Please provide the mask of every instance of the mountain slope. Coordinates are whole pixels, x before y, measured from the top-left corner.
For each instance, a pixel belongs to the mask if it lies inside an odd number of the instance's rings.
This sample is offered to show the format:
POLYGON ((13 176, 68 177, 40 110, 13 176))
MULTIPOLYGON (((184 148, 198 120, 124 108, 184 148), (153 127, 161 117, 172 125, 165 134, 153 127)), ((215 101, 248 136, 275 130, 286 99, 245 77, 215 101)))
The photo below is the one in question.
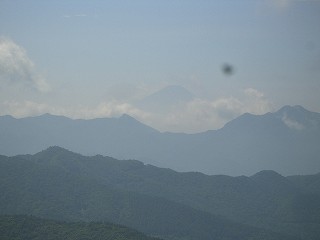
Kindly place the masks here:
MULTIPOLYGON (((226 217, 235 221, 286 233, 298 234, 308 229, 304 222, 309 222, 311 226, 319 226, 320 205, 315 202, 320 201, 320 194, 306 195, 307 186, 301 186, 273 171, 262 171, 250 177, 209 176, 198 173, 178 173, 169 169, 163 169, 144 164, 138 161, 120 161, 110 158, 99 156, 84 158, 80 161, 69 156, 70 152, 56 148, 51 148, 40 153, 44 159, 54 159, 51 164, 60 165, 71 171, 77 169, 85 175, 90 176, 103 184, 119 189, 132 191, 163 198, 190 206, 199 210, 226 217), (72 163, 66 163, 66 159, 73 159, 72 163), (61 152, 58 156, 55 151, 61 152)), ((300 176, 307 179, 312 176, 300 176)), ((316 230, 308 230, 313 233, 316 230)), ((315 178, 313 184, 317 183, 315 178)))
POLYGON ((21 239, 22 240, 28 239, 33 240, 43 239, 66 240, 82 239, 91 240, 101 239, 116 240, 156 240, 156 238, 148 237, 140 232, 118 225, 107 223, 96 222, 90 223, 79 223, 81 222, 71 223, 42 219, 34 217, 18 215, 19 216, 10 216, 6 215, 4 216, 0 216, 0 238, 3 240, 21 239))
MULTIPOLYGON (((98 170, 101 166, 101 156, 97 156, 98 162, 91 158, 82 156, 57 147, 54 147, 33 156, 0 157, 0 214, 31 214, 38 217, 72 221, 107 221, 128 226, 148 234, 168 239, 235 239, 239 238, 246 239, 291 239, 291 237, 244 225, 173 201, 150 194, 117 187, 111 182, 103 182, 99 176, 93 176, 88 169, 88 164, 98 170)), ((109 158, 102 159, 109 166, 111 171, 118 167, 129 170, 140 164, 136 161, 119 161, 109 158), (119 166, 116 162, 121 162, 119 166)), ((114 176, 113 181, 120 183, 126 180, 122 178, 114 176)))
MULTIPOLYGON (((57 193, 45 194, 54 195, 60 209, 66 206, 66 210, 61 213, 60 211, 48 212, 53 207, 44 207, 48 204, 53 205, 51 201, 45 203, 43 209, 38 207, 36 211, 39 216, 46 217, 60 213, 57 218, 67 215, 69 220, 78 219, 82 220, 99 218, 111 216, 110 221, 127 225, 148 233, 152 229, 154 235, 155 226, 161 226, 167 231, 174 231, 169 227, 173 225, 176 232, 180 229, 195 237, 195 233, 185 230, 192 226, 193 232, 203 231, 211 233, 224 226, 231 227, 226 218, 233 222, 237 222, 282 233, 287 235, 298 236, 302 234, 309 234, 308 239, 317 239, 320 227, 320 193, 305 194, 308 187, 283 176, 273 171, 262 171, 250 177, 209 176, 199 173, 179 173, 169 169, 158 168, 135 160, 119 160, 99 155, 91 157, 85 157, 58 147, 52 147, 35 155, 14 157, 13 165, 18 158, 23 162, 16 165, 20 167, 13 173, 8 167, 1 165, 3 172, 0 176, 9 176, 5 172, 13 175, 9 179, 5 177, 1 179, 5 187, 3 191, 9 196, 11 189, 17 189, 18 193, 23 192, 33 186, 31 193, 42 191, 46 192, 45 186, 52 185, 52 190, 56 189, 57 193), (43 178, 36 177, 32 184, 26 177, 18 183, 16 176, 33 175, 37 176, 42 172, 43 178), (68 210, 74 200, 79 203, 78 199, 82 199, 82 204, 72 211, 68 210), (25 162, 35 164, 37 170, 28 170, 25 162), (70 182, 67 186, 53 185, 49 182, 70 182), (55 169, 61 173, 47 173, 40 169, 55 169), (143 228, 134 219, 144 217, 142 222, 143 228), (101 205, 97 198, 103 199, 107 206, 101 205), (59 198, 61 192, 68 197, 59 198), (10 187, 12 181, 19 185, 10 187), (44 176, 48 176, 51 180, 47 180, 44 176), (85 186, 86 192, 80 186, 85 186), (165 221, 169 224, 162 226, 165 221), (217 215, 224 218, 213 217, 217 215), (107 196, 102 193, 107 192, 107 196)), ((5 202, 1 202, 0 206, 4 206, 6 210, 14 209, 11 204, 15 206, 20 205, 14 202, 23 199, 28 199, 22 194, 11 198, 5 202)), ((33 211, 33 204, 24 207, 33 211)), ((317 175, 313 175, 315 179, 310 182, 317 183, 317 175)), ((298 176, 308 179, 312 176, 298 176)), ((26 201, 32 203, 35 199, 26 201)), ((24 193, 29 197, 30 193, 24 193)))
POLYGON ((147 163, 180 171, 200 171, 208 174, 245 175, 250 175, 265 169, 271 169, 284 175, 313 174, 320 171, 320 149, 317 145, 320 141, 320 114, 308 111, 300 106, 286 106, 276 112, 259 115, 245 114, 228 123, 222 129, 195 134, 161 133, 141 123, 127 115, 117 118, 110 118, 87 120, 73 120, 63 117, 48 115, 30 118, 16 119, 8 116, 0 117, 0 154, 12 155, 38 152, 50 146, 58 145, 86 155, 102 154, 114 157, 118 159, 138 159, 147 163))
POLYGON ((91 154, 104 153, 108 152, 115 157, 124 158, 132 154, 132 157, 136 157, 134 153, 148 146, 151 138, 157 131, 139 122, 128 115, 124 115, 118 118, 106 118, 87 120, 73 120, 65 117, 46 114, 38 117, 32 117, 17 119, 8 116, 0 117, 0 153, 7 155, 12 155, 38 152, 50 146, 59 145, 77 152, 85 154, 91 154))

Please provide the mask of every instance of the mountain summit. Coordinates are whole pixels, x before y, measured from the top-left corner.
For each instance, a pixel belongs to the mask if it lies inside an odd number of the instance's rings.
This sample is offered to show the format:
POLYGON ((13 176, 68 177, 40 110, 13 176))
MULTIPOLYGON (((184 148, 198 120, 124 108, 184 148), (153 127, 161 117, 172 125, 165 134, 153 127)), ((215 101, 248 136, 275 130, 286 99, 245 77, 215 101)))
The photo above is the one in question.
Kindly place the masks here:
POLYGON ((193 95, 185 88, 181 86, 175 85, 170 85, 146 97, 137 103, 138 107, 144 110, 154 112, 154 111, 165 112, 169 111, 173 108, 187 103, 193 100, 193 95))
POLYGON ((285 106, 274 114, 278 117, 290 128, 298 130, 309 129, 313 130, 318 129, 320 128, 320 113, 312 112, 311 112, 307 110, 301 106, 297 105, 298 106, 285 106))

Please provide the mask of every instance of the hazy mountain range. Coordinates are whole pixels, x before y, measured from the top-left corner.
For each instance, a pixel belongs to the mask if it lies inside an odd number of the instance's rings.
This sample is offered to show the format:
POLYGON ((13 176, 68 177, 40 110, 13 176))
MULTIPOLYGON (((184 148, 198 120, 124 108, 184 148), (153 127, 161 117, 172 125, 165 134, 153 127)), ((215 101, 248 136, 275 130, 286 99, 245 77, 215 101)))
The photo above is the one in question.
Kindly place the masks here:
POLYGON ((320 210, 319 206, 320 198, 320 175, 296 176, 285 177, 273 171, 262 171, 249 177, 232 177, 220 175, 210 176, 199 173, 179 173, 169 169, 158 168, 135 160, 120 161, 112 158, 99 155, 87 157, 66 150, 59 147, 51 147, 34 155, 21 155, 12 157, 0 156, 0 215, 7 214, 26 214, 46 218, 68 221, 105 221, 125 225, 151 235, 167 239, 201 239, 205 240, 218 239, 305 239, 314 240, 318 239, 320 226, 320 210))
POLYGON ((320 113, 311 112, 300 106, 285 106, 276 112, 259 115, 245 114, 227 123, 223 128, 195 134, 160 132, 139 122, 128 115, 124 115, 118 118, 104 118, 88 120, 74 120, 61 116, 55 116, 47 114, 36 117, 31 117, 16 119, 10 116, 0 116, 0 153, 11 156, 16 154, 35 153, 51 146, 57 145, 85 155, 92 155, 99 154, 106 155, 120 159, 137 159, 149 164, 181 171, 200 171, 208 174, 251 175, 261 170, 274 170, 284 175, 303 174, 312 174, 320 171, 320 150, 319 146, 320 140, 320 113))

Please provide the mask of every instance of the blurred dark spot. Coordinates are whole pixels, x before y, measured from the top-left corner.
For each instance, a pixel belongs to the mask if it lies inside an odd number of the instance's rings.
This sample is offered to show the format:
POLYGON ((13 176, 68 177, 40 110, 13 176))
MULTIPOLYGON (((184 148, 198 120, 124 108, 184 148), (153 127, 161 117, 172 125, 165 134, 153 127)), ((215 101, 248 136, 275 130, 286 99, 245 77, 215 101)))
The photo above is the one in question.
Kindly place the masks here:
POLYGON ((222 67, 222 72, 226 75, 232 75, 234 73, 234 69, 232 65, 225 63, 222 67))

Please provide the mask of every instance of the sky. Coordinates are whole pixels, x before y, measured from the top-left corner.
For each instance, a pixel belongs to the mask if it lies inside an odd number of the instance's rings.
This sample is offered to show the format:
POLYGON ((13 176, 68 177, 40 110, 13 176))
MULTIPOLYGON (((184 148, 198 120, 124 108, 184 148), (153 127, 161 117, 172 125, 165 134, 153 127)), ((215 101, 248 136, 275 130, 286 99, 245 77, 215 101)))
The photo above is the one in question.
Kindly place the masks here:
MULTIPOLYGON (((100 117, 118 117, 126 113, 140 121, 161 131, 192 133, 221 128, 224 124, 246 112, 260 114, 275 111, 285 105, 301 105, 309 110, 320 113, 320 0, 294 0, 162 0, 112 1, 90 0, 45 1, 35 0, 0 0, 0 115, 11 115, 18 118, 48 113, 75 118, 90 119, 100 117), (151 95, 169 86, 177 86, 192 95, 191 99, 177 98, 163 108, 143 108, 140 103, 151 99, 151 95), (222 71, 225 65, 231 66, 231 72, 222 71)), ((157 105, 168 101, 159 99, 157 105)))

